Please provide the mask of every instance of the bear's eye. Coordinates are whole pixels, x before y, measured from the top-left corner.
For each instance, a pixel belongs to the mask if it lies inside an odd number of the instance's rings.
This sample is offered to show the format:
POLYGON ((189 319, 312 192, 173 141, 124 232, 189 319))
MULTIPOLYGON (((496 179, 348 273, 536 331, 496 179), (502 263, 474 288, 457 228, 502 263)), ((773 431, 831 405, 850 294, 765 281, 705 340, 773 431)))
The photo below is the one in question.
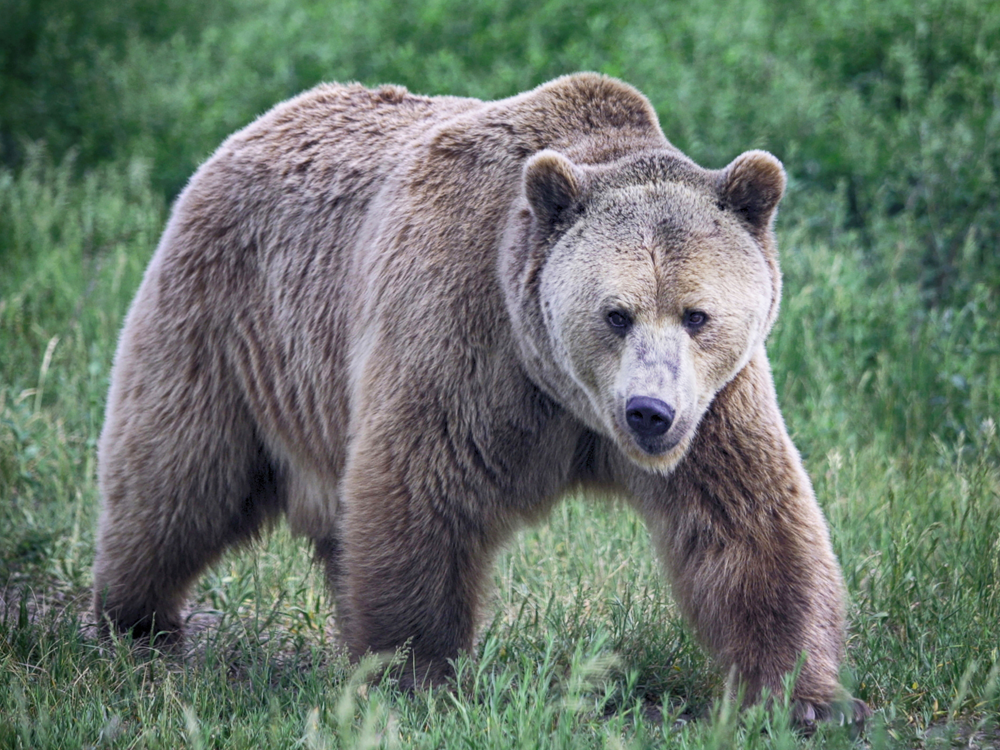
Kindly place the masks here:
POLYGON ((607 314, 607 320, 610 326, 618 333, 623 334, 627 332, 631 325, 631 320, 626 312, 619 310, 613 310, 607 314))
POLYGON ((707 323, 709 318, 705 312, 697 310, 685 310, 683 317, 683 326, 691 333, 695 333, 707 323))

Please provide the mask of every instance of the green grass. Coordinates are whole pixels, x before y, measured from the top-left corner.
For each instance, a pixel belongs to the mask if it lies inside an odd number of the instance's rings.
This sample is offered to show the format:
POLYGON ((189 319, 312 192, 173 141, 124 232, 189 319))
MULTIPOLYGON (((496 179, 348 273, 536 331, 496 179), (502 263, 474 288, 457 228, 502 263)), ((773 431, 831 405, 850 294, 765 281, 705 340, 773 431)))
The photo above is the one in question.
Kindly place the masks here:
POLYGON ((117 332, 180 183, 226 134, 282 98, 321 79, 401 82, 420 92, 502 96, 572 69, 591 68, 622 76, 651 95, 669 137, 706 166, 721 166, 743 149, 765 146, 784 159, 792 181, 777 224, 785 278, 784 309, 768 345, 784 414, 827 514, 851 599, 846 683, 877 712, 862 741, 873 747, 1000 747, 1000 255, 1000 114, 1000 9, 958 0, 763 4, 757 0, 694 5, 442 0, 416 7, 383 2, 220 4, 205 15, 198 4, 123 1, 114 6, 14 0, 0 39, 0 326, 0 748, 75 747, 852 747, 846 730, 824 726, 812 740, 794 736, 782 710, 738 712, 719 700, 724 683, 678 619, 640 520, 625 506, 569 499, 544 524, 521 534, 499 560, 475 655, 461 661, 457 690, 407 697, 364 680, 379 664, 356 670, 337 655, 329 600, 302 544, 280 529, 251 550, 230 554, 196 585, 189 655, 100 647, 88 627, 88 596, 98 502, 94 455, 117 332))

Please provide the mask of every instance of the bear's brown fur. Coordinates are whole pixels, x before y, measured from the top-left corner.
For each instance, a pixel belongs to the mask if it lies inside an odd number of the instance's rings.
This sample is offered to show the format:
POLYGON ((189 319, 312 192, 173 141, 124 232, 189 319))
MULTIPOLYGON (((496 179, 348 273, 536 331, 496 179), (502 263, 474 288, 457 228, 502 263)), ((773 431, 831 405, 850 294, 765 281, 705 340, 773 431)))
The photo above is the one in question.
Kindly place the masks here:
POLYGON ((284 514, 295 533, 312 539, 336 597, 339 628, 352 655, 411 647, 410 674, 432 682, 448 675, 448 660, 472 646, 477 605, 492 556, 515 529, 576 487, 619 493, 644 515, 669 572, 680 608, 724 669, 735 669, 753 700, 767 687, 773 694, 804 651, 807 656, 794 692, 800 719, 820 718, 846 697, 836 675, 843 650, 842 580, 822 515, 778 409, 763 343, 778 310, 780 279, 771 222, 786 182, 781 164, 766 152, 746 152, 722 171, 703 170, 669 144, 647 99, 625 83, 581 73, 499 102, 415 96, 398 87, 321 86, 281 105, 226 141, 181 194, 122 331, 99 450, 103 507, 94 576, 96 615, 119 629, 178 631, 188 585, 228 546, 253 537, 263 524, 284 514))

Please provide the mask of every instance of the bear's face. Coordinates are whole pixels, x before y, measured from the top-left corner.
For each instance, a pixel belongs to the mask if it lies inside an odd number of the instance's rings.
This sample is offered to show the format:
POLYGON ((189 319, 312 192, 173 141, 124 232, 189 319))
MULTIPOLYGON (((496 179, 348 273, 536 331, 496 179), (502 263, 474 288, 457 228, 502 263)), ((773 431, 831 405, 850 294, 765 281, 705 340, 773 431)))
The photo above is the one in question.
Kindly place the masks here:
MULTIPOLYGON (((559 400, 589 426, 612 439, 631 460, 656 471, 667 472, 683 457, 702 417, 717 392, 745 365, 755 347, 762 343, 772 321, 778 294, 777 270, 765 253, 774 201, 764 218, 733 201, 733 174, 740 159, 717 176, 701 171, 706 180, 662 179, 639 184, 606 186, 560 156, 542 156, 541 173, 526 169, 526 192, 535 223, 533 235, 543 246, 547 222, 553 229, 538 273, 537 294, 543 335, 534 335, 536 349, 546 349, 546 381, 559 400)), ((769 155, 755 166, 765 177, 756 190, 779 195, 785 180, 779 164, 769 155), (780 188, 774 192, 774 177, 780 178, 780 188)), ((737 187, 746 188, 745 170, 737 187)))

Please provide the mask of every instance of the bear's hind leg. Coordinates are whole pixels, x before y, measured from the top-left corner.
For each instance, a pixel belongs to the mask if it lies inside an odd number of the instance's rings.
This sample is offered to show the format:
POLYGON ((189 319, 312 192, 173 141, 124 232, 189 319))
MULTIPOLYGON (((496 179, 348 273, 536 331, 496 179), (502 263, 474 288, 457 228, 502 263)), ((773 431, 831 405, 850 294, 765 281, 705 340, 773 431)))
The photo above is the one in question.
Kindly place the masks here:
POLYGON ((156 373, 133 367, 127 358, 116 375, 100 445, 100 482, 103 501, 94 569, 94 606, 99 628, 105 633, 109 627, 139 636, 160 632, 177 635, 182 629, 181 610, 190 583, 230 545, 253 538, 265 521, 281 512, 281 474, 259 439, 249 414, 233 384, 227 388, 219 370, 207 366, 202 372, 205 382, 172 383, 173 373, 156 373))
MULTIPOLYGON (((168 638, 181 634, 181 610, 190 584, 230 546, 255 537, 264 522, 277 513, 277 477, 273 467, 266 465, 249 478, 241 501, 232 496, 228 514, 221 513, 214 519, 194 519, 181 507, 173 517, 149 512, 152 508, 107 508, 102 515, 94 573, 94 604, 100 627, 105 631, 109 622, 120 632, 131 631, 137 638, 163 632, 168 638)), ((166 502, 182 505, 173 497, 166 502)))

